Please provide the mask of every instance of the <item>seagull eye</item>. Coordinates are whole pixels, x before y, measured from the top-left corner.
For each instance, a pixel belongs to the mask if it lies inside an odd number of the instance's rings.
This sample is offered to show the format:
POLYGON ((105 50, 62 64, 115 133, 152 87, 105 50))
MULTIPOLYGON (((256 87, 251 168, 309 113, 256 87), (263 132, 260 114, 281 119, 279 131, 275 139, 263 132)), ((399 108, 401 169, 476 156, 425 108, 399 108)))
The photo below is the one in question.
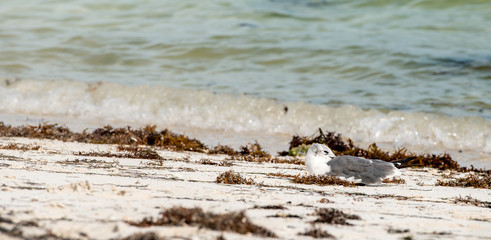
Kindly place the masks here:
POLYGON ((328 151, 324 151, 324 153, 328 155, 330 153, 328 151))

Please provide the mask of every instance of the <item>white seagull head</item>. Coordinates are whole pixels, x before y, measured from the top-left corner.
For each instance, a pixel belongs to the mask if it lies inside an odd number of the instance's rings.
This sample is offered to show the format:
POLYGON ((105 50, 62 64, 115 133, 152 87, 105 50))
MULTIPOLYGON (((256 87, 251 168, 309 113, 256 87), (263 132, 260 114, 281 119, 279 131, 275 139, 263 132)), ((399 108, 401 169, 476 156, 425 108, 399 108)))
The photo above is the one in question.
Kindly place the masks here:
POLYGON ((330 172, 330 168, 327 164, 330 160, 336 157, 330 148, 325 145, 321 144, 313 144, 309 149, 306 155, 305 163, 309 174, 320 175, 330 172))

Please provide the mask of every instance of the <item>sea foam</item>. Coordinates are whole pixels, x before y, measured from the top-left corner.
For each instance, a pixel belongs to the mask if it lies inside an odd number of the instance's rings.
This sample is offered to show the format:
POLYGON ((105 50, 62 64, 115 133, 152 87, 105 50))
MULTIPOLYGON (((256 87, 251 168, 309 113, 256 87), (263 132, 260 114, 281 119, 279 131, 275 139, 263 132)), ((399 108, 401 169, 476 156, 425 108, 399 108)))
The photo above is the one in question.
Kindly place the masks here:
POLYGON ((394 146, 432 146, 446 149, 491 152, 491 121, 478 117, 453 117, 420 112, 366 110, 350 105, 338 107, 310 104, 304 102, 282 103, 271 99, 257 98, 245 95, 215 94, 209 91, 201 90, 176 89, 155 85, 151 86, 147 85, 130 86, 107 82, 90 83, 67 80, 52 80, 48 81, 30 80, 4 80, 0 84, 0 113, 65 119, 66 118, 93 123, 102 124, 136 125, 153 124, 164 127, 196 128, 215 131, 252 132, 267 134, 288 134, 311 135, 319 128, 340 133, 357 141, 390 143, 394 146))

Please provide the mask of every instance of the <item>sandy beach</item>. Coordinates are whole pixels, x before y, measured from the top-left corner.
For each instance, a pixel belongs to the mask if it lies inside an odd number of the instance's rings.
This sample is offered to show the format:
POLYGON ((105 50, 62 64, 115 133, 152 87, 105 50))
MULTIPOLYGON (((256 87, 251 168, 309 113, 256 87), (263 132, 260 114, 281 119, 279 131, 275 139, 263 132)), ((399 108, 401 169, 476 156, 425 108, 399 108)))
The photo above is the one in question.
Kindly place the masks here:
MULTIPOLYGON (((438 179, 445 179, 449 172, 430 168, 402 170, 403 184, 386 183, 376 186, 362 186, 354 187, 309 185, 292 183, 289 178, 280 175, 306 174, 305 166, 296 164, 260 163, 232 160, 226 155, 213 155, 201 153, 155 149, 161 159, 140 159, 128 156, 115 145, 103 144, 92 144, 23 138, 0 138, 0 165, 1 190, 0 205, 0 239, 146 239, 150 236, 165 239, 251 239, 268 238, 255 234, 241 234, 229 231, 218 231, 194 224, 179 226, 170 225, 143 227, 130 225, 146 218, 158 219, 161 212, 174 207, 191 208, 201 208, 204 212, 219 214, 244 212, 249 222, 268 230, 281 239, 312 239, 312 237, 301 235, 313 229, 326 232, 338 239, 491 239, 491 189, 482 189, 434 186, 438 179), (359 219, 347 219, 344 224, 319 222, 316 213, 321 209, 336 209, 348 215, 357 215, 359 219), (230 170, 254 181, 254 185, 216 183, 217 176, 230 170)), ((454 178, 465 173, 450 175, 454 178)))
POLYGON ((491 239, 491 13, 491 1, 372 0, 364 1, 291 0, 228 1, 108 1, 90 0, 8 1, 0 3, 0 218, 0 240, 43 240, 282 239, 491 239), (313 144, 325 144, 331 151, 313 148, 313 144))

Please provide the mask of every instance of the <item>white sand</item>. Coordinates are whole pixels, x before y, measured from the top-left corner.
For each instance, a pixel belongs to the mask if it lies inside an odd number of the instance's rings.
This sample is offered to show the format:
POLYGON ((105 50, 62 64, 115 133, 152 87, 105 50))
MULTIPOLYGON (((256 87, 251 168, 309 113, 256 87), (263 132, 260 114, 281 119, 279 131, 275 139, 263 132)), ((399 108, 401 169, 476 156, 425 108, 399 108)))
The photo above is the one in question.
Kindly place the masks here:
POLYGON ((352 226, 316 224, 319 228, 327 231, 339 239, 400 239, 411 235, 415 239, 491 239, 491 208, 461 203, 454 203, 453 199, 469 196, 480 201, 491 202, 491 190, 470 188, 436 187, 435 183, 443 173, 433 169, 406 169, 402 171, 406 184, 389 184, 353 188, 338 186, 324 186, 293 184, 286 178, 267 176, 266 173, 305 174, 305 166, 285 164, 264 164, 235 161, 231 167, 198 164, 202 158, 221 163, 227 157, 186 152, 157 151, 165 159, 162 166, 157 166, 155 160, 74 156, 78 152, 117 152, 116 146, 77 143, 19 138, 1 138, 0 145, 4 146, 10 143, 40 145, 41 149, 34 151, 0 150, 0 239, 27 239, 50 234, 60 238, 83 239, 119 239, 138 232, 155 232, 163 237, 214 239, 222 234, 227 239, 254 239, 258 236, 215 231, 191 226, 183 227, 170 226, 141 228, 128 225, 125 220, 137 221, 150 216, 157 217, 161 210, 175 206, 200 207, 206 211, 221 213, 244 210, 253 223, 267 228, 283 239, 311 239, 311 237, 297 235, 311 228, 311 222, 316 219, 313 211, 318 208, 335 208, 347 213, 360 215, 361 220, 349 220, 352 226), (216 176, 230 169, 269 186, 229 185, 215 183, 216 176), (285 210, 254 209, 254 205, 284 205, 285 210), (403 233, 389 233, 388 229, 407 230, 403 233), (322 198, 328 198, 333 203, 319 203, 322 198), (82 160, 80 164, 66 163, 76 159, 82 160), (89 163, 95 159, 106 163, 89 163), (289 213, 301 218, 286 217, 289 213), (270 217, 277 214, 284 217, 270 217))

